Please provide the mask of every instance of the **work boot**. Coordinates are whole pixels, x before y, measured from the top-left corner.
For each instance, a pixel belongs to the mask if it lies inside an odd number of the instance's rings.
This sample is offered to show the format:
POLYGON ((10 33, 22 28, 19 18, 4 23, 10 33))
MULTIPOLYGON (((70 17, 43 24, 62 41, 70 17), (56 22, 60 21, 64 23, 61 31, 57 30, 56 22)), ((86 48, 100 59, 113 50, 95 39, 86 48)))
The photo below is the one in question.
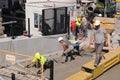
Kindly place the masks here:
POLYGON ((75 60, 75 58, 73 57, 71 57, 70 61, 75 60))
POLYGON ((65 62, 69 61, 68 60, 68 59, 69 58, 65 59, 65 62))
POLYGON ((37 72, 37 76, 40 76, 41 74, 41 70, 38 70, 37 72))
POLYGON ((94 67, 97 67, 99 65, 95 64, 94 63, 94 67))

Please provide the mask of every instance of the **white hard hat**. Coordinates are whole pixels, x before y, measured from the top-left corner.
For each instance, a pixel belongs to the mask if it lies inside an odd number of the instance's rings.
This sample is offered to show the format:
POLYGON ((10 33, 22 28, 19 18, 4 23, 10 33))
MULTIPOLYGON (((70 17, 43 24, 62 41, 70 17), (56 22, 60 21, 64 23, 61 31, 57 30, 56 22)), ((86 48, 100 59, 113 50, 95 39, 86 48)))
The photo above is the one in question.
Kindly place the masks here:
POLYGON ((58 39, 59 43, 62 39, 63 41, 63 37, 59 37, 58 39))
POLYGON ((102 17, 102 14, 98 14, 99 17, 102 17))
POLYGON ((98 20, 96 20, 94 25, 96 26, 100 25, 100 21, 98 20))

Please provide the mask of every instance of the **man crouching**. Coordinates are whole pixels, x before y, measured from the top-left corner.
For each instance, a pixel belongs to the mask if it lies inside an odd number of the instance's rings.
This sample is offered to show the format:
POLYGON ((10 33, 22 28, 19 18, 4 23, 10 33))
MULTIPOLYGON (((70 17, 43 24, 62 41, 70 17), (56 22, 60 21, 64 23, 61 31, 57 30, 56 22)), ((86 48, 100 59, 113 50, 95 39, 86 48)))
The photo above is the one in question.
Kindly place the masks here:
POLYGON ((73 55, 72 51, 73 53, 72 49, 73 51, 73 46, 64 41, 63 37, 59 37, 58 40, 61 45, 63 48, 63 54, 61 55, 66 56, 65 61, 66 63, 68 61, 68 57, 70 57, 70 60, 74 60, 75 58, 74 59, 73 55))

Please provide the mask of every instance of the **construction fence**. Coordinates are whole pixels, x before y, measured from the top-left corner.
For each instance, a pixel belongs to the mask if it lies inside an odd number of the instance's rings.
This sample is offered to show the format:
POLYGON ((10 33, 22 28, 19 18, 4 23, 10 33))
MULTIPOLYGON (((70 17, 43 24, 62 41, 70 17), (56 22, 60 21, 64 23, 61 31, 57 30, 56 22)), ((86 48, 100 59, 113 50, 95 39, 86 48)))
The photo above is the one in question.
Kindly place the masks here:
POLYGON ((45 78, 47 77, 45 77, 41 75, 39 76, 36 74, 39 69, 34 68, 30 69, 32 68, 27 68, 25 67, 33 57, 31 56, 26 55, 12 52, 7 51, 3 50, 0 50, 0 77, 4 80, 49 80, 45 78))

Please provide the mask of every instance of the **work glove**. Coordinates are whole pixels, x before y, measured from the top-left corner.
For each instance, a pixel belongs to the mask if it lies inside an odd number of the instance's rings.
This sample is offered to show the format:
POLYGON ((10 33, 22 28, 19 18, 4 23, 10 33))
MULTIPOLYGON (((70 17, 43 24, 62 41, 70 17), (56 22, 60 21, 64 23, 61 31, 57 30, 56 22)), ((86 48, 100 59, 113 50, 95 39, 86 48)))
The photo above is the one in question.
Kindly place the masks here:
POLYGON ((25 68, 30 68, 30 65, 26 65, 25 68))
POLYGON ((37 76, 41 75, 41 70, 38 70, 37 72, 37 76))

